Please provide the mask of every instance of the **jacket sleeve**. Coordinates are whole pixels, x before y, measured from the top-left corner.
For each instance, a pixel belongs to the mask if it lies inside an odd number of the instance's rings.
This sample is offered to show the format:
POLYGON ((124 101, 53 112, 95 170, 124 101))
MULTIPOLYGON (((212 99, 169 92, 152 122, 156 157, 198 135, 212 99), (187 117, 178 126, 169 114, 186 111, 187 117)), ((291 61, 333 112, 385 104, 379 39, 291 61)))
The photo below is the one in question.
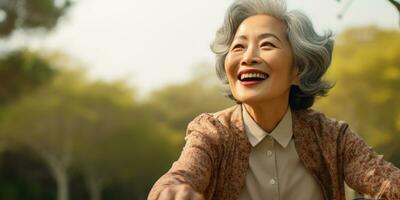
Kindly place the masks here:
POLYGON ((344 148, 343 156, 344 162, 344 170, 345 180, 348 185, 358 192, 376 198, 382 198, 394 200, 400 199, 400 170, 391 163, 384 160, 383 155, 379 155, 375 152, 355 133, 349 128, 347 124, 345 124, 341 127, 344 139, 342 140, 344 148))
POLYGON ((211 117, 206 114, 202 114, 192 121, 188 126, 187 133, 185 139, 186 142, 184 147, 178 160, 174 162, 170 170, 157 181, 152 188, 148 196, 148 200, 153 200, 157 199, 161 191, 172 185, 187 184, 196 191, 200 193, 203 193, 209 183, 215 161, 215 158, 218 150, 218 146, 215 142, 214 136, 216 132, 216 130, 209 119, 211 117))

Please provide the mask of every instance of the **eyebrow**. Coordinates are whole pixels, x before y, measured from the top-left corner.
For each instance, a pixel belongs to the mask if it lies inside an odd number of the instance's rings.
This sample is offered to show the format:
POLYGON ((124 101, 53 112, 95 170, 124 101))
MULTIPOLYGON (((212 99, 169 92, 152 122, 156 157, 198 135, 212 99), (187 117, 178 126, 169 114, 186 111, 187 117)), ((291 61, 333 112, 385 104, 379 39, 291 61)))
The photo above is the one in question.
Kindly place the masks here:
MULTIPOLYGON (((258 36, 259 39, 270 37, 276 38, 277 40, 281 42, 281 41, 275 34, 269 33, 264 33, 258 36)), ((243 35, 241 35, 239 36, 234 38, 234 40, 237 39, 242 39, 247 40, 247 37, 243 35)))

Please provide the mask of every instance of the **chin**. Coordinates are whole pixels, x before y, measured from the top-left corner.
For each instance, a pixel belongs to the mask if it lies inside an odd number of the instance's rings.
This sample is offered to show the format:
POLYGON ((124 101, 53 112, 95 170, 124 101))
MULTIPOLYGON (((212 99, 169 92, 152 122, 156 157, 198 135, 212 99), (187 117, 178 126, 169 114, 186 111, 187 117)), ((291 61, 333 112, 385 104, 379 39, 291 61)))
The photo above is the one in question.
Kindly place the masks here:
POLYGON ((235 99, 242 103, 261 103, 267 101, 268 98, 264 97, 265 96, 255 95, 248 94, 244 95, 234 95, 235 99))

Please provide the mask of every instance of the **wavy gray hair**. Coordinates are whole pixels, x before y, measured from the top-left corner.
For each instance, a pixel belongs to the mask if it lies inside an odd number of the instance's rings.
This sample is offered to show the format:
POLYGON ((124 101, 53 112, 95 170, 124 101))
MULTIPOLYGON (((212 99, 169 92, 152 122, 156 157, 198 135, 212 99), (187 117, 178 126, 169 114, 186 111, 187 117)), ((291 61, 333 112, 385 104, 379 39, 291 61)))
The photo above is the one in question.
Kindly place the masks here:
MULTIPOLYGON (((294 63, 299 69, 299 77, 300 81, 299 86, 292 86, 290 93, 289 102, 292 109, 304 109, 312 106, 316 96, 325 96, 329 89, 333 87, 333 84, 323 80, 322 77, 327 70, 331 62, 333 46, 332 32, 328 31, 321 35, 317 34, 309 18, 301 12, 296 10, 291 11, 287 11, 285 0, 236 0, 228 9, 222 27, 219 28, 216 34, 215 39, 211 45, 211 49, 216 55, 216 71, 217 75, 222 82, 227 86, 228 82, 224 66, 226 56, 237 29, 240 24, 248 17, 262 14, 271 16, 282 21, 287 26, 287 34, 288 40, 291 45, 294 58, 294 63)), ((230 90, 228 88, 225 95, 235 100, 230 90)))

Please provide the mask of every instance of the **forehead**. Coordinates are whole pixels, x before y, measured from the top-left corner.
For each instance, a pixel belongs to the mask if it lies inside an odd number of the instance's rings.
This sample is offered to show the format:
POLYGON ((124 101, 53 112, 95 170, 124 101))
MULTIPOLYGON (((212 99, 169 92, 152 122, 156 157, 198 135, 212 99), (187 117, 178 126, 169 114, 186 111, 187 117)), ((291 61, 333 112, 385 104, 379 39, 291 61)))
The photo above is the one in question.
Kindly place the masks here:
POLYGON ((266 33, 271 33, 276 35, 281 39, 285 39, 286 33, 286 25, 281 21, 271 16, 265 15, 256 15, 247 18, 240 24, 236 32, 235 37, 236 38, 243 36, 248 37, 252 35, 260 35, 266 33))

